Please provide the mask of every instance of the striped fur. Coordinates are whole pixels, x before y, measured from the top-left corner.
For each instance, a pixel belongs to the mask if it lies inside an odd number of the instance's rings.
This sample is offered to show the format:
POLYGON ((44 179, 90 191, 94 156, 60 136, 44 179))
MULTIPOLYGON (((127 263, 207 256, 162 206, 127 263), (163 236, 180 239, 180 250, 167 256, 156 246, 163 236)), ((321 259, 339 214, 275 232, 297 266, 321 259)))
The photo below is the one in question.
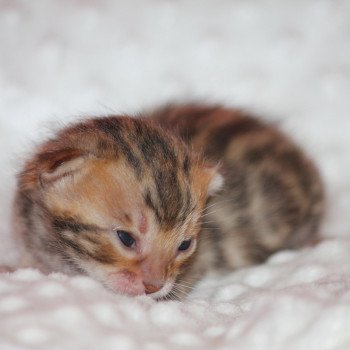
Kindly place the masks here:
POLYGON ((245 113, 216 106, 189 105, 167 107, 134 119, 126 116, 95 118, 86 120, 59 131, 55 137, 40 146, 26 164, 18 177, 18 188, 14 209, 14 221, 17 234, 24 246, 22 265, 36 266, 45 272, 59 271, 71 274, 86 274, 102 282, 106 287, 118 292, 134 295, 149 291, 156 298, 186 294, 190 286, 205 273, 213 269, 232 269, 263 261, 272 253, 282 248, 294 248, 315 239, 323 208, 323 189, 317 170, 303 152, 278 130, 245 113), (132 248, 125 247, 118 237, 118 229, 130 233, 136 242, 132 248), (217 164, 224 179, 224 188, 211 197, 209 191, 220 183, 217 164), (177 250, 182 242, 191 239, 192 244, 185 252, 177 250))
POLYGON ((211 161, 221 162, 221 172, 224 177, 224 186, 221 192, 209 200, 204 216, 200 243, 190 268, 183 272, 182 280, 195 280, 208 270, 215 268, 226 270, 261 262, 274 252, 281 249, 295 248, 316 240, 324 208, 323 186, 317 169, 300 148, 273 126, 266 124, 261 120, 242 111, 229 109, 218 106, 188 105, 176 105, 155 111, 151 118, 159 123, 162 127, 175 133, 196 151, 211 161))
MULTIPOLYGON (((18 178, 18 190, 14 208, 16 229, 24 247, 22 266, 36 266, 45 272, 60 271, 70 274, 83 273, 95 278, 113 290, 129 294, 139 294, 144 292, 143 282, 151 290, 157 290, 168 282, 173 283, 181 267, 195 249, 195 241, 200 228, 200 216, 204 209, 210 184, 216 175, 216 169, 208 167, 200 158, 190 152, 184 143, 147 120, 124 117, 107 117, 87 120, 62 130, 52 139, 39 146, 33 157, 28 160, 18 178), (124 246, 118 237, 118 230, 129 232, 137 242, 132 250, 124 246), (181 253, 177 250, 182 241, 193 239, 192 249, 181 253), (134 279, 139 284, 133 288, 134 279)), ((164 292, 154 293, 157 298, 170 291, 169 283, 164 292)))

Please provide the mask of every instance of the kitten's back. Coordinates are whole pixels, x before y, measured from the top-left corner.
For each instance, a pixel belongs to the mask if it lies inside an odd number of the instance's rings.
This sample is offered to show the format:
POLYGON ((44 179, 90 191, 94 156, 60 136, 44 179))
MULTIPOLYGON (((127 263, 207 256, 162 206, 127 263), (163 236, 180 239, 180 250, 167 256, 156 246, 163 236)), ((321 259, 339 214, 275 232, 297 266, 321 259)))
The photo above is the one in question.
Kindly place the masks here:
POLYGON ((299 247, 316 239, 323 211, 324 201, 323 188, 318 171, 312 162, 298 146, 276 128, 242 111, 215 106, 190 105, 169 106, 154 113, 152 118, 166 128, 175 132, 198 152, 203 154, 209 161, 220 162, 225 182, 222 191, 210 200, 204 219, 202 237, 202 247, 199 251, 198 260, 206 261, 210 260, 209 268, 214 267, 234 268, 263 261, 271 254, 280 249, 299 247), (207 245, 215 248, 215 253, 208 254, 207 245))

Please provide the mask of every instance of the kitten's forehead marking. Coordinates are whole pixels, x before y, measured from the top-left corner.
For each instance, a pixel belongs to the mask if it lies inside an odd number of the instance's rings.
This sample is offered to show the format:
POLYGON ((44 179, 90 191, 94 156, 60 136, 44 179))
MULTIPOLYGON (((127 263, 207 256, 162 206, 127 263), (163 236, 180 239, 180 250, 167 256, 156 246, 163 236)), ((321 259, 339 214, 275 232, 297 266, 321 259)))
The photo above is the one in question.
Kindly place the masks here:
POLYGON ((140 215, 139 219, 139 223, 138 227, 139 231, 141 234, 145 234, 147 232, 148 228, 148 223, 147 218, 143 212, 141 212, 140 215))

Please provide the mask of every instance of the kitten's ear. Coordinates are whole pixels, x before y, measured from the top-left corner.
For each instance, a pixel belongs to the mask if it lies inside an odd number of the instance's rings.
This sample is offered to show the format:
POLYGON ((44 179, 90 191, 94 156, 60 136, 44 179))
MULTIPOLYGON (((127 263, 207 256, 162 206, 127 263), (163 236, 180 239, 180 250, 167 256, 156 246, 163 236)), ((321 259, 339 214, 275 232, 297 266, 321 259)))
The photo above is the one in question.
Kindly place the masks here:
POLYGON ((217 193, 222 187, 224 183, 224 179, 222 175, 221 175, 219 171, 220 165, 216 164, 218 165, 209 164, 205 163, 204 166, 205 171, 209 176, 208 191, 207 189, 208 194, 208 198, 209 197, 217 193))
POLYGON ((223 178, 218 171, 219 166, 200 159, 198 163, 193 167, 191 174, 193 177, 193 181, 192 183, 195 190, 199 196, 200 201, 205 202, 208 198, 212 196, 219 191, 223 184, 223 178))
POLYGON ((208 189, 208 195, 211 196, 217 193, 222 188, 224 183, 224 179, 222 175, 218 172, 216 170, 209 184, 208 189))
POLYGON ((64 148, 48 149, 43 148, 36 157, 28 162, 25 171, 19 175, 20 184, 23 189, 33 189, 38 185, 44 187, 57 181, 62 178, 79 170, 82 166, 86 157, 82 151, 70 148, 64 148))
POLYGON ((82 167, 86 160, 86 157, 82 156, 70 158, 66 158, 55 163, 55 165, 47 170, 42 172, 39 176, 41 186, 45 187, 58 181, 79 171, 82 167))

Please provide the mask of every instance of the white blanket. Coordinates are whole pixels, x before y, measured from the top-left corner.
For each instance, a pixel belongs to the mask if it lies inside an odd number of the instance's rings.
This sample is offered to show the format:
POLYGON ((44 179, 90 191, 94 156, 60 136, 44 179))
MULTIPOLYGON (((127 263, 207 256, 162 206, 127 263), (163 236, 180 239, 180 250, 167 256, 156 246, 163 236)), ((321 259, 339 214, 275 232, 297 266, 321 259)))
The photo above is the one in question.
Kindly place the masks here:
POLYGON ((138 1, 0 0, 0 264, 14 264, 18 257, 10 226, 11 202, 15 186, 15 174, 27 152, 54 128, 83 115, 96 113, 133 112, 168 101, 194 99, 247 107, 278 123, 315 158, 322 172, 328 194, 328 210, 322 230, 324 241, 314 247, 295 252, 289 251, 277 253, 267 263, 221 276, 215 275, 205 278, 185 302, 155 302, 147 297, 130 298, 111 294, 94 281, 81 277, 71 278, 58 274, 44 276, 34 270, 20 270, 14 273, 0 274, 0 349, 84 349, 150 350, 173 349, 300 349, 305 350, 350 349, 350 227, 348 215, 350 208, 350 97, 350 6, 348 0, 249 0, 192 1, 148 0, 138 1))
POLYGON ((12 274, 2 275, 0 283, 1 349, 140 349, 154 350, 167 349, 300 349, 314 350, 327 349, 350 349, 350 343, 350 240, 329 240, 312 249, 299 252, 282 252, 275 255, 264 265, 239 271, 226 276, 209 276, 186 302, 156 302, 147 296, 132 298, 114 295, 104 290, 99 284, 85 277, 69 278, 60 274, 44 276, 34 270, 20 270, 12 274))

